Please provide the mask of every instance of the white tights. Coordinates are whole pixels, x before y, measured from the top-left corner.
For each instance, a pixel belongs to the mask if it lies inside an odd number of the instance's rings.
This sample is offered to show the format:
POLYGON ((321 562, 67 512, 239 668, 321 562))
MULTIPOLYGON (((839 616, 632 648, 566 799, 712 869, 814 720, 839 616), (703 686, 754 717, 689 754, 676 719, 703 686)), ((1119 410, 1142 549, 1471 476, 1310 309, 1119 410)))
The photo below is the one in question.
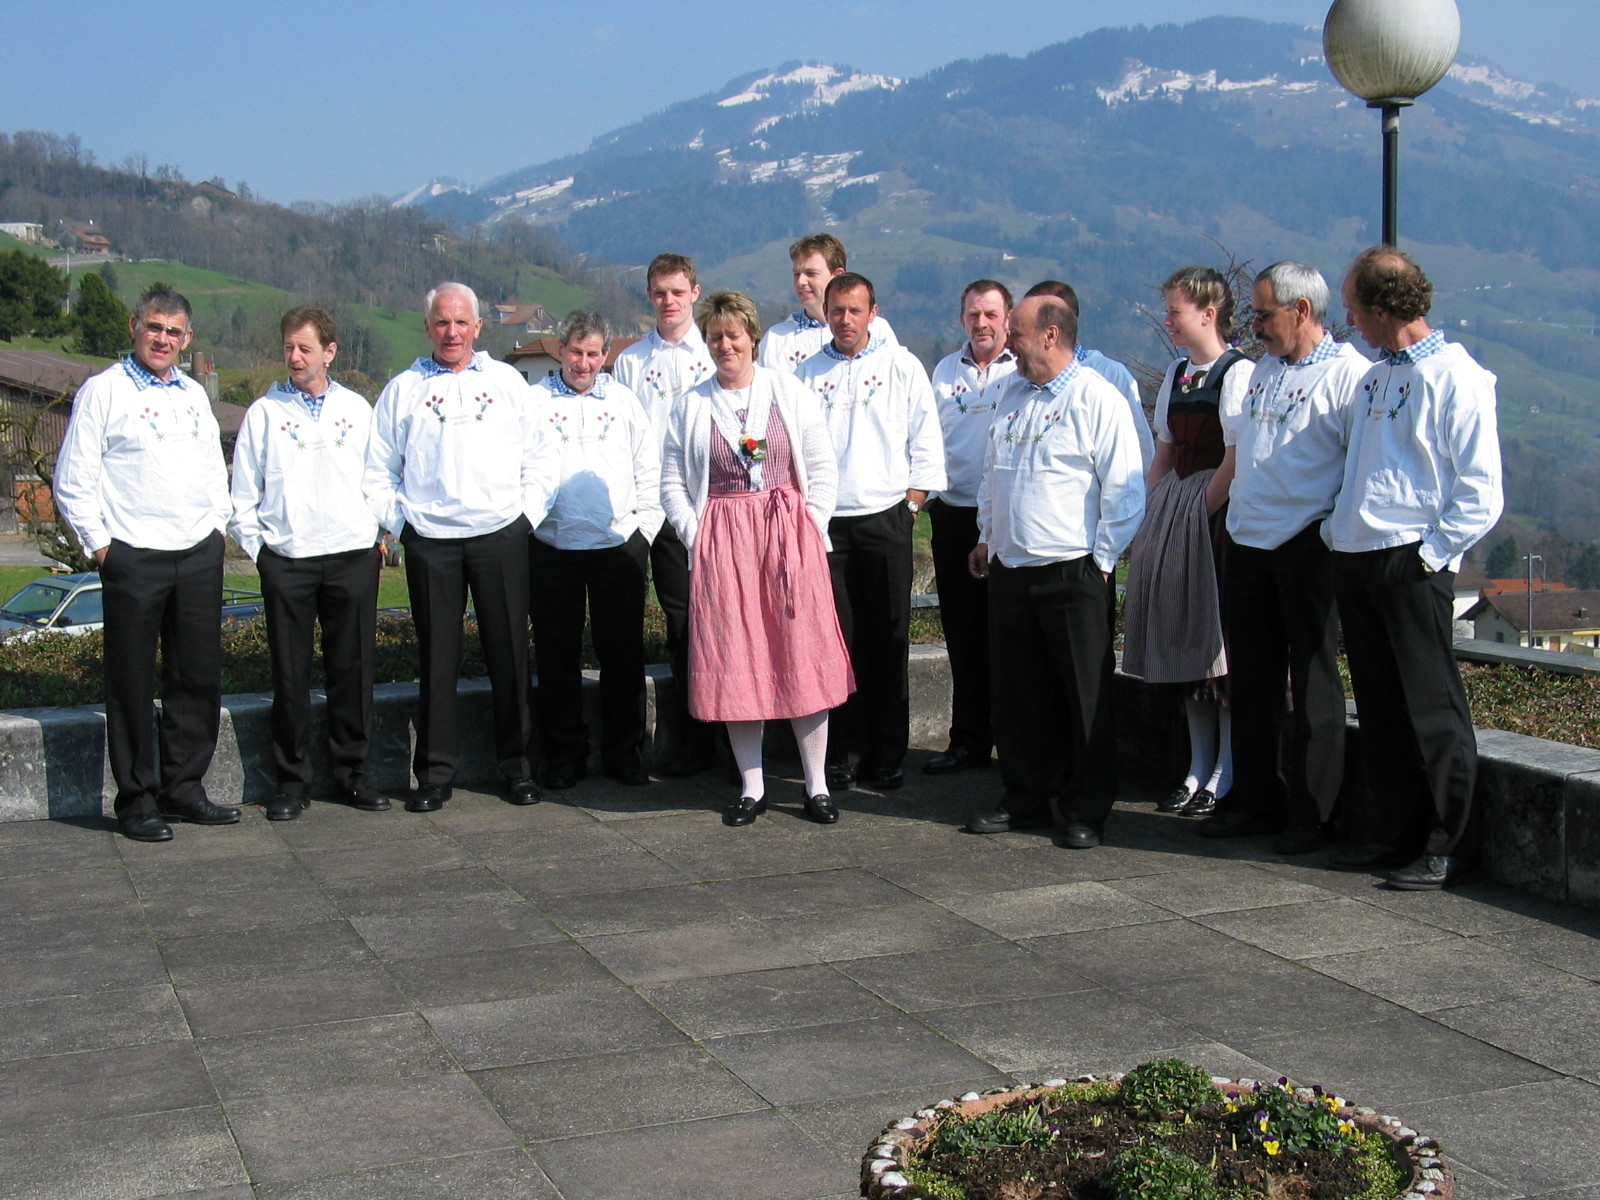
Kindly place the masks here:
POLYGON ((1231 709, 1208 700, 1187 699, 1185 705, 1191 749, 1191 764, 1183 785, 1192 793, 1204 788, 1220 799, 1231 789, 1232 775, 1231 730, 1231 709))
MULTIPOLYGON (((829 792, 825 777, 828 711, 824 710, 807 716, 791 718, 790 722, 800 753, 807 797, 826 796, 829 792)), ((733 755, 742 780, 742 795, 757 799, 764 798, 765 788, 762 761, 763 721, 731 721, 726 723, 733 755)))

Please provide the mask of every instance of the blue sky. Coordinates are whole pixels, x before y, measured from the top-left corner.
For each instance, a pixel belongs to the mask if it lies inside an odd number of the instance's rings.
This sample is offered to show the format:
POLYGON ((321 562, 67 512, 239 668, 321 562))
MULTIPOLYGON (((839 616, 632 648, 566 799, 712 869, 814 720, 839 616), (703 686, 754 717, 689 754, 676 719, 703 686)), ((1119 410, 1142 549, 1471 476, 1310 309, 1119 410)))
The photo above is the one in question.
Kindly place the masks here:
MULTIPOLYGON (((497 0, 385 1, 162 0, 149 4, 67 1, 10 7, 0 54, 0 128, 76 133, 104 164, 142 153, 152 166, 171 162, 192 179, 244 180, 270 200, 331 202, 403 191, 437 174, 473 183, 586 146, 592 137, 670 104, 708 92, 741 74, 795 59, 822 60, 898 76, 916 75, 958 58, 997 53, 1021 55, 1101 26, 1181 22, 1221 13, 1321 26, 1328 0, 1009 0, 989 7, 947 0, 840 0, 827 4, 676 3, 509 4, 497 0)), ((1513 77, 1558 83, 1582 95, 1600 98, 1600 4, 1593 0, 1457 0, 1463 24, 1462 53, 1487 58, 1513 77)))

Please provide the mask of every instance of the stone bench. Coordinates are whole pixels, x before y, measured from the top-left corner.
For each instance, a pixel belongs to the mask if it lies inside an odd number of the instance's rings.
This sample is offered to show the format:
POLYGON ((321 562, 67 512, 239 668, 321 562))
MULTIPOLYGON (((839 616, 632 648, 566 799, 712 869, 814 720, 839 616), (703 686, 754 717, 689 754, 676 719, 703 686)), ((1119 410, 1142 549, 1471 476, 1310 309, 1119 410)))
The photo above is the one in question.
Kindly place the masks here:
MULTIPOLYGON (((1539 896, 1600 907, 1600 751, 1499 731, 1479 731, 1480 767, 1478 805, 1485 865, 1494 879, 1539 896)), ((0 821, 79 818, 110 812, 110 778, 105 756, 103 708, 88 706, 13 710, 0 714, 0 821)), ((1114 691, 1121 769, 1129 775, 1177 780, 1187 764, 1187 733, 1173 689, 1152 688, 1119 672, 1114 691)), ((270 695, 248 694, 225 697, 218 751, 205 782, 212 798, 224 804, 259 803, 275 791, 268 728, 270 695)), ((417 696, 415 683, 394 683, 376 688, 370 774, 376 786, 397 790, 409 787, 413 721, 417 696)), ((911 648, 912 743, 944 748, 949 722, 948 667, 944 649, 936 645, 911 648)), ((488 681, 477 678, 460 683, 461 761, 456 781, 463 786, 497 784, 488 681)), ((645 761, 658 764, 675 746, 671 722, 657 719, 674 684, 666 667, 648 668, 645 761)), ((1363 840, 1382 829, 1365 797, 1355 760, 1347 768, 1345 834, 1363 840)), ((327 781, 320 692, 313 699, 312 749, 317 778, 327 781)), ((786 722, 769 724, 769 751, 775 759, 794 757, 786 722)), ((598 729, 598 687, 592 671, 586 679, 585 704, 591 729, 598 729)), ((1349 749, 1356 753, 1358 735, 1351 715, 1349 749)))

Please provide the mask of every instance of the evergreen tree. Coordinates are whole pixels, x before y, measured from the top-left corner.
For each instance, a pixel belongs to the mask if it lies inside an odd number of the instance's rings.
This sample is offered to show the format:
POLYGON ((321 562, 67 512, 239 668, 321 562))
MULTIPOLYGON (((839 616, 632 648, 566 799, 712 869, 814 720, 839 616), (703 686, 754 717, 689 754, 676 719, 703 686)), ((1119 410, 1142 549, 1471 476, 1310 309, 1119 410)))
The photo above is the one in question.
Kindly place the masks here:
POLYGON ((1585 548, 1575 561, 1570 573, 1572 586, 1579 589, 1600 589, 1600 545, 1591 544, 1585 548))
POLYGON ((1509 535, 1491 548, 1485 562, 1485 574, 1491 578, 1500 579, 1509 578, 1516 574, 1517 566, 1517 544, 1515 538, 1509 535))
POLYGON ((9 341, 26 334, 53 336, 63 331, 66 323, 63 308, 68 292, 69 281, 64 273, 52 267, 43 259, 19 250, 0 253, 0 340, 9 341))
POLYGON ((87 274, 81 278, 72 322, 79 332, 74 347, 74 352, 101 357, 114 357, 129 347, 130 341, 128 311, 100 274, 87 274))

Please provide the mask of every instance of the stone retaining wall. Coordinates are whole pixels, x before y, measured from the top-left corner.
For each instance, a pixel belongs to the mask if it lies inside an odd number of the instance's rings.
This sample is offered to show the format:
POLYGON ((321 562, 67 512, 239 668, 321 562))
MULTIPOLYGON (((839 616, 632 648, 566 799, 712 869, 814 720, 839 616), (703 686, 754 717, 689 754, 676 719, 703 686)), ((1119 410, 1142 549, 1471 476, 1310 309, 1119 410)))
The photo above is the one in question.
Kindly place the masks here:
MULTIPOLYGON (((1484 863, 1494 879, 1542 897, 1600 907, 1600 752, 1501 731, 1480 731, 1479 805, 1484 863)), ((0 712, 0 821, 85 817, 110 811, 111 787, 105 756, 103 709, 90 706, 0 712)), ((1120 766, 1128 775, 1177 780, 1187 764, 1187 732, 1175 693, 1119 674, 1114 689, 1120 766)), ((268 729, 269 695, 226 696, 218 752, 205 782, 212 799, 229 804, 261 802, 274 792, 268 729)), ((409 785, 416 684, 390 684, 377 687, 370 774, 378 787, 401 790, 409 785)), ((949 728, 948 662, 940 645, 911 648, 912 743, 943 749, 949 728)), ((461 763, 456 781, 464 785, 497 783, 487 680, 466 680, 460 686, 461 763)), ((673 684, 666 667, 651 667, 647 686, 647 763, 658 763, 673 747, 673 730, 655 716, 673 684)), ((1345 834, 1362 841, 1381 831, 1352 759, 1346 774, 1345 834)), ((327 780, 320 694, 314 699, 312 745, 318 779, 327 780)), ((770 753, 776 758, 794 756, 786 722, 769 726, 770 753)), ((598 689, 591 672, 584 698, 591 728, 598 728, 598 689)), ((1358 740, 1352 715, 1350 749, 1358 740)))

